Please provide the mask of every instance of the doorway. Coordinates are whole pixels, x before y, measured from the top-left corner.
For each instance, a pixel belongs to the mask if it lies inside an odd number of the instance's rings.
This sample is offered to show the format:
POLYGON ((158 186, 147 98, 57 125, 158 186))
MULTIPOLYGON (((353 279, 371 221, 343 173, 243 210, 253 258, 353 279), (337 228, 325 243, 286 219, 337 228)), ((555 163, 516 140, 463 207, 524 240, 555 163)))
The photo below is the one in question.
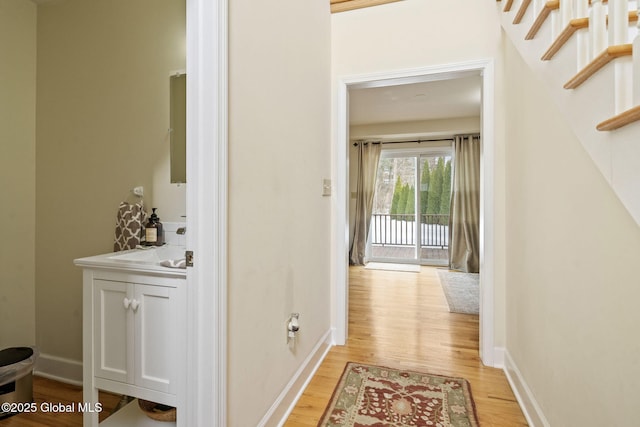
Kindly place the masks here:
POLYGON ((348 117, 349 91, 354 88, 382 87, 421 82, 459 79, 471 75, 481 76, 481 127, 482 139, 480 225, 480 357, 486 366, 495 366, 502 363, 494 354, 493 260, 494 245, 493 234, 494 212, 494 146, 494 73, 492 60, 482 60, 463 63, 423 68, 397 72, 379 73, 340 78, 337 85, 336 131, 337 136, 334 163, 336 167, 336 193, 334 239, 334 290, 333 308, 334 342, 339 345, 345 344, 348 333, 348 266, 346 262, 349 244, 349 207, 350 198, 348 165, 350 161, 349 156, 349 121, 348 117))

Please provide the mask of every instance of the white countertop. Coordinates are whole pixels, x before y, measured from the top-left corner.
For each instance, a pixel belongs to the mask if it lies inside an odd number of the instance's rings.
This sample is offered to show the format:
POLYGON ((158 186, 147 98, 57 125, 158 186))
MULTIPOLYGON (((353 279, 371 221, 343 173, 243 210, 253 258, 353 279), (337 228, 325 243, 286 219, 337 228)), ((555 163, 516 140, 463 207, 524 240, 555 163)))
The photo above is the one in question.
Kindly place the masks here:
POLYGON ((73 263, 77 266, 85 268, 98 268, 159 274, 177 277, 186 277, 186 269, 182 268, 174 268, 162 266, 160 263, 166 260, 176 260, 185 258, 185 247, 180 245, 172 245, 168 244, 160 247, 154 246, 142 249, 133 249, 119 252, 115 252, 75 259, 73 263))

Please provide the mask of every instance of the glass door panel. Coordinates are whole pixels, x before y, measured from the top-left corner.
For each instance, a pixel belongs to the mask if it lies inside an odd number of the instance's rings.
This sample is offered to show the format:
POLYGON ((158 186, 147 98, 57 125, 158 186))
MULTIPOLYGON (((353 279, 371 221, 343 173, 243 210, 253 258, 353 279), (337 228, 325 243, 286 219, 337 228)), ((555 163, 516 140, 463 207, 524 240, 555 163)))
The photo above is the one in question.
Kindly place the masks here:
POLYGON ((416 237, 417 233, 415 203, 416 201, 415 180, 417 165, 416 157, 387 157, 381 156, 377 178, 371 222, 369 243, 371 260, 397 262, 417 262, 417 254, 416 237))
POLYGON ((436 153, 438 154, 421 155, 420 160, 421 171, 420 184, 420 260, 421 264, 438 265, 448 265, 449 213, 450 207, 452 167, 450 154, 436 153))
POLYGON ((431 154, 387 155, 383 152, 379 163, 367 251, 367 259, 371 261, 406 263, 417 263, 433 265, 448 265, 448 225, 451 184, 451 156, 446 150, 431 154))

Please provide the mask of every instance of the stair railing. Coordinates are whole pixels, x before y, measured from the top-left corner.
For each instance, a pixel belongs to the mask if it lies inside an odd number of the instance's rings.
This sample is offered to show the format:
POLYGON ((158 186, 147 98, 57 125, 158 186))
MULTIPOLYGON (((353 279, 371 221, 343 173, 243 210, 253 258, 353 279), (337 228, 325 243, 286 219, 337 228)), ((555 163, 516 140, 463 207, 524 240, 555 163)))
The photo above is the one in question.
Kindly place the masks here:
MULTIPOLYGON (((630 4, 629 0, 521 0, 513 24, 519 25, 527 13, 533 13, 536 17, 525 39, 529 40, 534 38, 549 18, 549 29, 553 43, 541 59, 550 60, 567 41, 576 33, 576 75, 563 86, 567 89, 575 89, 610 62, 613 70, 614 117, 598 125, 597 130, 612 130, 636 120, 640 120, 640 27, 630 25, 633 21, 640 25, 639 12, 629 10, 630 4)), ((511 9, 514 2, 508 0, 503 11, 511 9)), ((636 0, 636 8, 640 7, 640 0, 636 0)))

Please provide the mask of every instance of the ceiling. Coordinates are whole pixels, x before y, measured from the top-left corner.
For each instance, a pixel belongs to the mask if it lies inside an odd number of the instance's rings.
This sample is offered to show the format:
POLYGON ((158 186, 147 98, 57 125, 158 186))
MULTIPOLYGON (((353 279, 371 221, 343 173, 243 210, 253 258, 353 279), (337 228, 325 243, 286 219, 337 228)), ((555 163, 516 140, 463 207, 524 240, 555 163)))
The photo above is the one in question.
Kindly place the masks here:
POLYGON ((381 87, 349 89, 349 113, 350 125, 363 125, 383 123, 479 116, 481 109, 481 75, 464 77, 451 79, 381 87))

